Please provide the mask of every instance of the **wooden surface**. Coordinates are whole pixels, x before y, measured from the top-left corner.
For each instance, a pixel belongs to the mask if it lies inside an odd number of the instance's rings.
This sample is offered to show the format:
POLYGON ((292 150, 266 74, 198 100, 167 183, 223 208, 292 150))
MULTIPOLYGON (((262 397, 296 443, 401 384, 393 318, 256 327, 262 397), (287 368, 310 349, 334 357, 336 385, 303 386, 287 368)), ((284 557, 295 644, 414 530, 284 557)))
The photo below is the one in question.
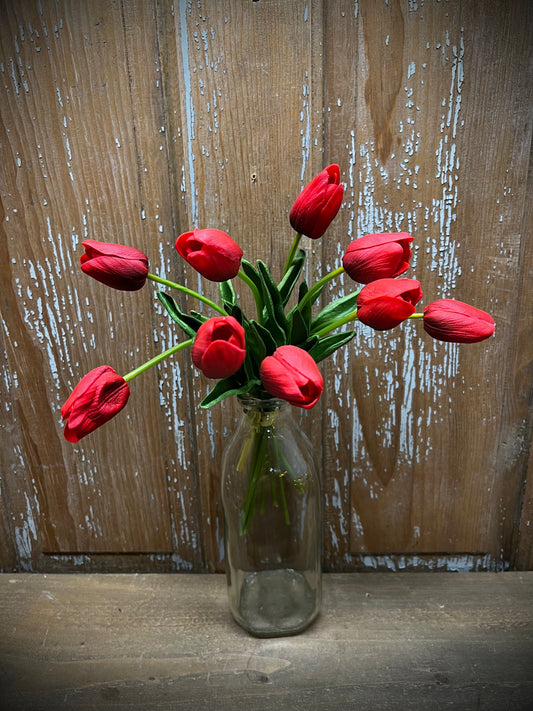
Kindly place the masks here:
POLYGON ((313 627, 298 637, 261 640, 249 636, 229 618, 224 575, 0 575, 0 658, 1 708, 11 711, 61 709, 125 709, 199 711, 265 711, 271 709, 401 711, 453 709, 457 711, 530 711, 533 695, 533 572, 492 574, 365 573, 325 576, 323 611, 313 627))
MULTIPOLYGON (((327 570, 381 569, 484 570, 533 567, 533 485, 530 462, 533 343, 531 175, 533 9, 529 0, 425 0, 258 0, 0 0, 0 262, 1 268, 0 395, 0 571, 214 571, 223 569, 219 482, 220 452, 237 415, 233 402, 204 413, 196 407, 212 385, 192 368, 188 352, 135 380, 127 408, 116 419, 75 446, 63 440, 60 409, 74 385, 88 370, 105 363, 124 374, 183 337, 162 312, 151 287, 133 294, 113 292, 80 273, 78 264, 83 238, 128 243, 148 254, 152 271, 199 289, 198 279, 172 249, 176 236, 198 224, 228 230, 251 261, 263 257, 278 277, 292 238, 287 213, 303 185, 327 163, 338 162, 346 189, 343 207, 324 240, 302 242, 309 253, 309 280, 337 266, 348 243, 365 232, 406 230, 415 237, 411 276, 423 282, 423 306, 439 296, 458 298, 493 313, 498 327, 492 340, 469 346, 436 344, 414 322, 382 335, 362 327, 353 343, 322 366, 327 389, 318 407, 302 419, 319 451, 324 483, 324 559, 327 570)), ((324 298, 340 296, 352 288, 346 277, 333 282, 324 298)), ((202 284, 205 294, 216 296, 215 285, 202 284)))

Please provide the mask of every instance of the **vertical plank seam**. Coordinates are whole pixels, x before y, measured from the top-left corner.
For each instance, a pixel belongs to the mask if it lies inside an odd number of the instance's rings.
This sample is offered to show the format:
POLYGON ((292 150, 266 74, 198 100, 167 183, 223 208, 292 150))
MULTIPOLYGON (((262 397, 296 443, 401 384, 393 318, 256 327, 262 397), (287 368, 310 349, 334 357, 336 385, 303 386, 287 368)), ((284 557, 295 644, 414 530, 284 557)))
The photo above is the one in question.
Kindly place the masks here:
MULTIPOLYGON (((531 544, 533 537, 530 533, 529 542, 523 543, 525 537, 523 532, 530 523, 525 521, 526 509, 526 497, 528 481, 528 475, 532 475, 530 471, 530 460, 531 456, 530 447, 533 436, 533 382, 530 388, 528 400, 526 421, 524 422, 522 450, 523 456, 520 470, 520 485, 517 493, 515 507, 512 518, 513 525, 510 543, 511 549, 509 557, 512 569, 521 569, 523 565, 527 565, 528 559, 533 559, 533 548, 531 544), (524 549, 527 544, 530 550, 524 549)), ((526 248, 526 237, 529 233, 528 229, 531 222, 531 204, 524 201, 521 235, 521 254, 519 258, 519 264, 528 263, 521 257, 526 248)), ((533 142, 530 142, 530 155, 528 169, 527 187, 524 195, 531 195, 531 187, 533 187, 533 142)), ((515 323, 520 310, 520 300, 516 300, 515 305, 515 323)), ((521 280, 525 287, 528 275, 523 271, 521 280)), ((518 354, 518 347, 512 350, 518 354)), ((524 289, 519 289, 519 293, 524 293, 524 289)), ((512 372, 516 373, 516 366, 512 372)), ((501 411, 503 412, 503 403, 501 411)))

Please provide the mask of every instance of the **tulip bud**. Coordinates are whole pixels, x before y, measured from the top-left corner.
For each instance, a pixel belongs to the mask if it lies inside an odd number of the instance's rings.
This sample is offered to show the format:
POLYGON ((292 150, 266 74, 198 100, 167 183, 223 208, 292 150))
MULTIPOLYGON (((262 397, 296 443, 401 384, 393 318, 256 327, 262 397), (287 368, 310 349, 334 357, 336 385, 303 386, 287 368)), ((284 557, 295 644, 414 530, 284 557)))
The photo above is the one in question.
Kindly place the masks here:
POLYGON ((422 297, 422 292, 420 284, 417 280, 407 279, 396 279, 388 278, 374 281, 363 287, 357 299, 357 316, 359 321, 377 330, 387 330, 395 327, 414 313, 416 304, 422 297))
POLYGON ((407 233, 393 233, 370 234, 353 241, 348 247, 342 260, 345 271, 356 282, 367 284, 378 279, 396 277, 405 272, 409 267, 409 261, 411 257, 411 249, 409 243, 413 241, 413 237, 407 233))
POLYGON ((127 403, 130 393, 129 387, 123 378, 119 375, 109 366, 105 365, 92 370, 78 383, 61 409, 62 417, 65 421, 64 436, 69 442, 76 442, 113 418, 127 403))
POLYGON ((310 354, 297 346, 285 345, 277 348, 273 355, 265 357, 260 366, 260 375, 264 388, 272 395, 288 402, 292 405, 299 406, 305 409, 311 408, 317 403, 323 390, 323 378, 315 362, 310 354))
POLYGON ((212 281, 219 282, 225 281, 236 276, 240 268, 243 251, 231 237, 223 231, 215 229, 205 229, 201 230, 196 228, 194 231, 181 234, 176 241, 175 246, 179 254, 199 273, 204 277, 212 281))
POLYGON ((325 232, 341 207, 344 188, 340 183, 340 171, 338 165, 333 164, 321 171, 302 191, 294 203, 289 216, 291 225, 295 231, 314 239, 320 238, 325 232))
POLYGON ((473 343, 481 341, 491 336, 495 330, 495 324, 492 317, 488 313, 460 301, 449 299, 439 299, 425 307, 423 319, 424 330, 432 337, 441 341, 461 343, 473 343))
POLYGON ((148 270, 148 257, 140 251, 132 247, 116 244, 110 244, 93 240, 85 240, 82 244, 86 251, 80 258, 81 270, 98 281, 117 290, 134 291, 143 287, 146 281, 148 270))
POLYGON ((195 366, 202 371, 205 376, 211 378, 223 378, 232 375, 240 368, 244 361, 246 353, 245 348, 245 333, 243 327, 234 317, 214 317, 203 323, 198 330, 192 348, 192 360, 195 366))

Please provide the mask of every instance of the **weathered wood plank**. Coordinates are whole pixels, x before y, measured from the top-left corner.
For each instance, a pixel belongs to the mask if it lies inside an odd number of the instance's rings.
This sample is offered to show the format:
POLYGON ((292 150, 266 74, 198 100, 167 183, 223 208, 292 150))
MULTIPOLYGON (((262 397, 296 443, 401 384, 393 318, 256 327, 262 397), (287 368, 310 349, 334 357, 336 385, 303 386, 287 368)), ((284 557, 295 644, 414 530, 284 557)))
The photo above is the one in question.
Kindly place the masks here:
POLYGON ((524 453, 530 448, 528 426, 532 413, 533 340, 530 319, 525 315, 533 312, 533 293, 528 286, 533 272, 533 260, 529 246, 531 229, 528 181, 530 167, 533 96, 531 78, 532 67, 533 17, 531 4, 510 2, 501 7, 498 3, 480 4, 473 8, 471 28, 465 30, 465 59, 470 52, 470 59, 464 67, 472 73, 470 80, 465 79, 462 95, 462 108, 469 107, 470 122, 465 121, 463 144, 464 164, 479 166, 479 172, 458 167, 463 179, 457 214, 461 229, 458 256, 463 269, 456 288, 464 293, 464 299, 476 304, 484 299, 498 324, 498 335, 493 348, 481 352, 479 362, 474 357, 466 367, 466 357, 461 354, 461 370, 465 378, 463 388, 458 394, 466 415, 458 423, 453 467, 457 470, 469 470, 472 476, 455 491, 464 502, 462 522, 454 515, 451 524, 469 544, 509 562, 513 529, 520 514, 520 502, 510 491, 520 491, 525 473, 524 453), (483 513, 475 523, 465 512, 472 506, 483 513), (495 374, 485 390, 483 374, 490 370, 495 374), (481 436, 472 441, 469 433, 479 428, 481 436), (492 467, 492 477, 483 473, 492 467))
MULTIPOLYGON (((231 2, 223 4, 203 2, 175 5, 173 33, 178 49, 174 71, 169 75, 166 96, 167 115, 174 116, 181 112, 182 174, 186 219, 180 223, 180 232, 198 227, 216 227, 228 232, 244 249, 246 258, 253 263, 260 257, 268 264, 276 278, 280 278, 288 250, 294 235, 288 223, 288 211, 300 189, 321 165, 320 125, 314 124, 321 112, 320 78, 312 74, 315 49, 311 33, 321 21, 320 4, 315 2, 307 9, 300 3, 255 3, 231 2)), ((222 521, 219 500, 221 452, 238 412, 234 402, 227 402, 207 412, 191 409, 187 415, 194 423, 195 458, 201 543, 205 553, 205 564, 208 570, 220 570, 222 563, 222 521)), ((184 283, 194 289, 200 288, 210 298, 218 299, 218 285, 198 280, 198 275, 190 268, 183 268, 184 283)), ((213 383, 200 376, 194 380, 192 408, 202 400, 213 383)), ((247 289, 235 279, 245 311, 255 312, 255 305, 247 289)))
MULTIPOLYGON (((371 231, 405 230, 415 235, 413 267, 405 276, 420 278, 424 292, 423 305, 439 297, 458 298, 493 312, 498 324, 496 341, 469 347, 434 343, 416 323, 382 335, 363 327, 347 350, 324 366, 327 376, 325 458, 329 506, 326 513, 326 554, 329 563, 339 569, 361 563, 366 552, 416 555, 440 553, 485 554, 504 565, 509 563, 509 531, 517 514, 515 493, 520 486, 520 451, 527 439, 528 397, 512 383, 510 332, 516 328, 517 276, 529 269, 518 258, 527 238, 522 222, 529 157, 531 100, 521 101, 531 90, 528 71, 531 30, 526 3, 415 4, 361 2, 356 13, 350 3, 338 3, 328 16, 326 33, 328 129, 326 147, 329 158, 343 151, 351 158, 344 176, 348 189, 340 219, 352 237, 371 231), (505 382, 484 375, 495 370, 505 375, 505 382), (510 392, 503 415, 501 394, 510 392), (342 67, 354 67, 349 83, 342 67)), ((328 241, 326 264, 337 267, 344 245, 328 241)), ((524 311, 531 314, 530 289, 519 293, 528 303, 524 311)), ((525 348, 524 362, 531 362, 531 342, 525 348)), ((339 293, 352 287, 344 280, 339 293)))
MULTIPOLYGON (((128 243, 142 248, 142 206, 138 180, 134 125, 122 18, 118 4, 80 3, 9 3, 3 10, 2 52, 4 72, 3 77, 2 121, 5 132, 3 175, 5 219, 2 224, 8 292, 1 311, 6 328, 9 366, 18 375, 13 392, 23 439, 23 456, 32 485, 20 489, 21 502, 12 497, 16 517, 29 506, 37 512, 34 525, 42 550, 52 552, 105 551, 172 551, 165 476, 162 467, 152 467, 160 458, 155 377, 134 394, 145 408, 131 408, 122 423, 113 421, 101 437, 75 448, 61 440, 59 409, 69 391, 84 373, 106 361, 122 373, 132 368, 131 357, 141 362, 151 353, 151 327, 138 316, 152 307, 150 293, 126 294, 104 289, 79 273, 80 242, 86 237, 128 243), (124 432, 117 449, 117 432, 124 432)), ((148 95, 142 111, 150 117, 148 95)), ((160 153, 150 150, 152 163, 160 153)), ((152 131, 159 135, 159 121, 152 131)))
MULTIPOLYGON (((513 334, 514 342, 512 349, 512 358, 509 370, 516 374, 514 380, 508 384, 508 388, 514 408, 527 400, 526 396, 533 382, 533 360, 530 356, 530 351, 533 340, 533 323, 529 316, 528 307, 522 304, 525 295, 530 292, 531 276, 533 272, 533 251, 529 245, 529 240, 524 240, 521 246, 519 262, 522 266, 518 288, 515 317, 516 328, 513 334)), ((530 400, 529 412, 521 412, 523 426, 518 436, 524 453, 517 457, 522 460, 522 486, 519 493, 519 509, 520 517, 512 532, 513 565, 519 570, 533 570, 533 461, 530 444, 533 437, 533 404, 530 400)), ((523 221, 522 234, 527 235, 533 234, 533 201, 526 198, 523 221)), ((533 161, 530 157, 526 194, 531 196, 533 189, 533 161)), ((533 157, 533 142, 531 148, 533 157)))
POLYGON ((196 711, 200 709, 299 708, 320 709, 445 709, 499 711, 503 708, 529 709, 533 691, 533 618, 532 613, 533 573, 467 574, 355 574, 326 576, 323 612, 312 628, 298 637, 263 640, 251 638, 228 617, 224 576, 158 575, 117 576, 71 575, 0 576, 0 675, 4 704, 13 711, 73 708, 175 709, 196 711))

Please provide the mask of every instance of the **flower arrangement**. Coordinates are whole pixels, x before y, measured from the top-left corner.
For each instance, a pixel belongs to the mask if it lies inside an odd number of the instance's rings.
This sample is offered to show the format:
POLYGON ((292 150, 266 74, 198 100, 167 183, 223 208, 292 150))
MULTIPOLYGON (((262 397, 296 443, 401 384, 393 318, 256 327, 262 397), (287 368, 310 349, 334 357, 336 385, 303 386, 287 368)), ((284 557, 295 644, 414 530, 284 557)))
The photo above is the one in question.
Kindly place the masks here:
POLYGON ((219 229, 196 229, 178 236, 175 245, 177 252, 205 279, 220 283, 220 304, 180 284, 174 283, 150 273, 148 257, 138 249, 86 239, 82 244, 86 252, 80 258, 82 272, 115 289, 134 291, 142 288, 148 280, 189 295, 202 302, 217 314, 209 317, 197 311, 183 312, 171 295, 160 290, 157 295, 171 318, 180 326, 188 338, 123 376, 107 365, 97 367, 82 378, 62 407, 65 439, 76 442, 107 422, 123 409, 130 396, 129 382, 146 370, 183 349, 191 347, 192 362, 207 377, 217 381, 200 405, 207 409, 229 396, 246 394, 259 399, 278 398, 305 409, 314 408, 323 390, 323 379, 317 364, 354 338, 355 330, 339 330, 347 324, 358 321, 377 330, 392 329, 407 319, 421 319, 426 333, 441 341, 472 343, 486 339, 494 333, 495 323, 489 314, 464 302, 448 299, 435 300, 418 313, 415 309, 422 297, 421 284, 416 279, 400 278, 409 268, 413 237, 406 233, 372 234, 360 237, 348 245, 340 267, 328 273, 310 287, 301 276, 307 253, 299 247, 302 234, 314 240, 321 238, 340 209, 344 191, 338 165, 329 165, 301 191, 290 212, 290 224, 296 233, 279 284, 274 280, 267 265, 260 260, 254 265, 246 260, 240 247, 229 235, 219 229), (345 272, 359 286, 352 293, 334 300, 314 313, 314 308, 326 283, 345 272), (257 311, 254 319, 244 315, 231 280, 237 277, 252 291, 257 311), (298 284, 296 303, 289 308, 289 301, 298 284))

